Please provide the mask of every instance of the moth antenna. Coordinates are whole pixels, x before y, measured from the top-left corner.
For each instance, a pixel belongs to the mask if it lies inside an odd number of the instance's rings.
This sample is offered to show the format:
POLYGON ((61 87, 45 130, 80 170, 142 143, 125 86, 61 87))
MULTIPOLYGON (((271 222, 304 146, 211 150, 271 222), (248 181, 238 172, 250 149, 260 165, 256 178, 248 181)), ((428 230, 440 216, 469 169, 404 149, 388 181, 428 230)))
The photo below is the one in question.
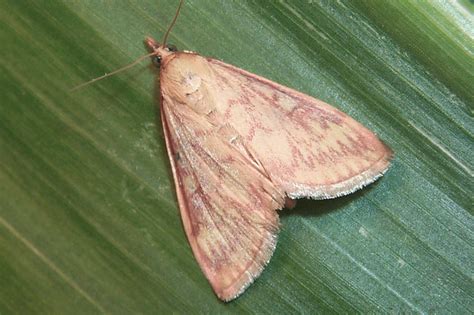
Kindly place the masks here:
POLYGON ((177 9, 174 17, 163 38, 162 43, 162 47, 166 47, 166 43, 171 30, 173 27, 179 15, 181 8, 183 4, 184 0, 181 0, 177 9))
POLYGON ((154 52, 140 57, 131 63, 114 71, 88 81, 78 85, 70 89, 69 92, 73 92, 79 89, 95 82, 111 76, 126 70, 134 66, 142 61, 147 58, 157 54, 158 53, 154 52))
MULTIPOLYGON (((155 50, 154 52, 140 57, 131 63, 123 67, 99 77, 97 77, 91 80, 78 85, 70 89, 69 92, 73 92, 79 89, 95 82, 111 76, 126 70, 134 66, 139 63, 143 60, 147 58, 157 54, 155 50)), ((176 22, 177 18, 179 15, 181 8, 183 4, 184 0, 180 0, 179 4, 174 17, 164 36, 161 47, 166 47, 165 45, 171 30, 176 22)))

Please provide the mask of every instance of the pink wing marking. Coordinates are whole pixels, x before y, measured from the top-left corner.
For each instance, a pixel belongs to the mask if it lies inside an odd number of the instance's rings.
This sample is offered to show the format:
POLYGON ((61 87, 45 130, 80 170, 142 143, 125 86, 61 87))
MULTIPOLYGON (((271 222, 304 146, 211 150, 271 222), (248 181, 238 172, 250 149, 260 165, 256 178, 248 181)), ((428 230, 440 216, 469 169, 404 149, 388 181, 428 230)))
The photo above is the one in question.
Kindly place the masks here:
POLYGON ((346 114, 321 101, 243 70, 208 57, 207 60, 214 73, 221 94, 226 96, 227 102, 218 103, 217 111, 221 114, 222 121, 232 126, 244 138, 244 145, 255 154, 273 182, 284 190, 292 198, 310 197, 316 199, 333 198, 350 193, 376 180, 387 170, 393 152, 370 131, 346 114))
POLYGON ((172 166, 183 223, 189 241, 201 268, 218 296, 222 299, 228 301, 238 296, 261 272, 274 251, 278 226, 278 216, 274 210, 282 207, 284 203, 284 195, 274 187, 270 180, 255 167, 246 151, 239 147, 239 140, 228 141, 236 132, 226 126, 216 129, 198 115, 183 108, 179 109, 168 101, 165 96, 162 103, 161 112, 167 147, 172 166))

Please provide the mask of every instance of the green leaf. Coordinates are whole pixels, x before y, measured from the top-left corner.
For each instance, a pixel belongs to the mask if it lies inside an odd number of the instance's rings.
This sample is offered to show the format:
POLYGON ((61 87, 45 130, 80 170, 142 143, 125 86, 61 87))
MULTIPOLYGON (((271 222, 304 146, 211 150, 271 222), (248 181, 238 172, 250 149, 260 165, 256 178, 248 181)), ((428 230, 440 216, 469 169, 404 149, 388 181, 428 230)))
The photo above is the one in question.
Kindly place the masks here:
POLYGON ((233 1, 187 0, 169 41, 179 47, 219 59, 321 99, 345 111, 377 133, 396 153, 390 171, 377 183, 350 196, 328 201, 300 201, 295 210, 281 212, 282 226, 275 255, 260 278, 238 299, 225 305, 216 298, 193 257, 182 228, 158 113, 158 91, 155 85, 156 70, 146 63, 70 94, 69 88, 122 66, 146 53, 142 41, 147 34, 161 40, 179 1, 71 1, 67 0, 29 1, 0 1, 0 66, 0 314, 55 313, 61 314, 134 313, 321 313, 387 312, 400 313, 468 313, 474 309, 473 263, 474 223, 472 215, 474 62, 472 2, 466 1, 233 1))

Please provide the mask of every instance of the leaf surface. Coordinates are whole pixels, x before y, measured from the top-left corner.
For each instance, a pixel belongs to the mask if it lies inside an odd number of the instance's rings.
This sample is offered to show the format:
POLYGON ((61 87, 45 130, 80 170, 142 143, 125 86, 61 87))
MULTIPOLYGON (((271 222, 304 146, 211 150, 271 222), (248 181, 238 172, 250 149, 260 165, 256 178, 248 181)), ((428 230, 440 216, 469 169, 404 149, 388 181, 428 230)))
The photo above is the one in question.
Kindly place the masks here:
POLYGON ((472 201, 473 103, 474 61, 472 3, 437 1, 225 1, 187 0, 169 41, 181 48, 216 58, 318 98, 341 109, 378 134, 396 152, 392 167, 378 183, 351 196, 329 201, 300 201, 295 209, 281 213, 282 226, 275 254, 260 278, 238 300, 225 305, 216 298, 193 257, 181 224, 157 109, 156 71, 146 62, 126 72, 71 94, 68 88, 121 67, 145 53, 142 41, 147 34, 160 40, 175 11, 178 1, 1 1, 0 5, 0 68, 0 313, 92 313, 227 312, 286 314, 292 312, 410 312, 465 313, 474 308, 473 295, 474 228, 472 201))

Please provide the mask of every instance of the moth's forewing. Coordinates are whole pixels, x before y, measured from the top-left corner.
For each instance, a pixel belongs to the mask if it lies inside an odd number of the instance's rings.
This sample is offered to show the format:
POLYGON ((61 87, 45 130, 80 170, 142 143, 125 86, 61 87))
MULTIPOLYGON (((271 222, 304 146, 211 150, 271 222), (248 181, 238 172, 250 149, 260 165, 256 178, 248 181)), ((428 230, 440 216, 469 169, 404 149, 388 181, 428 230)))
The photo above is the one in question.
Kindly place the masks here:
POLYGON ((310 197, 316 199, 332 198, 347 194, 372 182, 382 175, 388 167, 393 152, 369 130, 346 114, 324 102, 235 67, 213 59, 209 59, 220 94, 227 96, 217 103, 217 111, 221 114, 220 119, 222 123, 232 125, 245 140, 246 147, 255 155, 273 182, 292 198, 310 197))

